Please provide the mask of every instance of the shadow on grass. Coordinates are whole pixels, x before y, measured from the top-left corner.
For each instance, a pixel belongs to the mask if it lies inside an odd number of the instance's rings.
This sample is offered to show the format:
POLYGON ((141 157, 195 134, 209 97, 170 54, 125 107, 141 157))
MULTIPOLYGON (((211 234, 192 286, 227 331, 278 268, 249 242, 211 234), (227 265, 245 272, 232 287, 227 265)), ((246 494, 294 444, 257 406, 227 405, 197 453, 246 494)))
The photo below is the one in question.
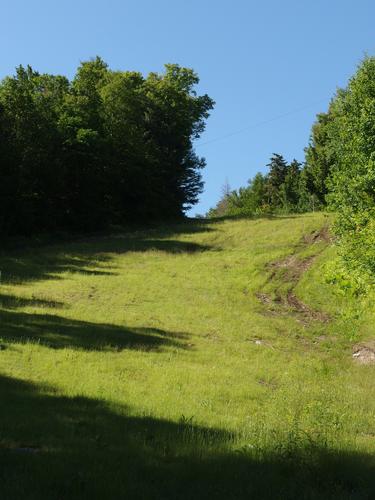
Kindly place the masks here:
POLYGON ((25 298, 7 294, 0 294, 0 312, 1 308, 8 309, 15 309, 21 307, 28 307, 51 308, 60 308, 64 307, 64 303, 57 301, 46 300, 37 298, 25 298))
POLYGON ((66 272, 98 276, 106 276, 117 275, 116 269, 111 264, 113 254, 121 255, 130 252, 149 252, 158 251, 173 254, 177 254, 202 252, 213 249, 209 246, 187 241, 182 241, 171 239, 162 239, 167 233, 162 230, 158 232, 138 232, 91 238, 65 243, 61 245, 40 246, 20 251, 10 251, 5 254, 0 255, 0 261, 1 283, 21 284, 25 282, 46 279, 59 279, 59 274, 66 272))
POLYGON ((373 457, 354 453, 334 452, 315 446, 283 456, 271 452, 260 454, 235 451, 235 436, 227 432, 195 425, 192 421, 183 417, 177 422, 147 417, 132 416, 128 408, 111 407, 102 401, 79 397, 70 398, 60 396, 51 388, 1 376, 0 381, 1 410, 0 415, 0 497, 7 500, 80 499, 161 499, 165 500, 216 499, 370 499, 374 490, 373 457))
POLYGON ((6 343, 21 343, 32 342, 56 349, 68 347, 85 350, 113 350, 118 351, 123 349, 156 350, 168 346, 185 348, 183 341, 187 338, 187 334, 167 331, 155 328, 130 328, 106 324, 66 319, 56 315, 44 314, 33 314, 10 311, 0 310, 0 339, 6 343))
POLYGON ((177 223, 128 232, 118 229, 112 234, 105 233, 85 236, 69 235, 64 238, 43 237, 40 241, 36 239, 24 239, 15 241, 9 246, 7 252, 0 254, 0 261, 1 283, 21 283, 45 279, 59 279, 59 274, 67 272, 98 276, 105 276, 116 275, 116 269, 110 265, 112 258, 111 254, 124 254, 128 252, 145 252, 158 251, 173 254, 194 253, 221 249, 208 245, 199 244, 191 241, 183 241, 172 238, 179 235, 189 235, 216 231, 215 224, 226 220, 255 219, 279 220, 292 219, 299 215, 269 215, 256 216, 229 216, 210 219, 188 219, 177 223))
MULTIPOLYGON (((210 232, 216 230, 207 226, 207 224, 216 220, 190 218, 184 219, 156 225, 127 227, 117 226, 111 229, 90 233, 72 233, 66 232, 36 235, 27 237, 21 236, 2 239, 0 247, 4 252, 31 250, 55 246, 78 245, 82 243, 95 242, 100 242, 117 238, 132 240, 131 245, 137 247, 137 243, 140 243, 142 248, 142 242, 155 240, 153 245, 157 246, 160 239, 166 240, 174 236, 181 235, 187 235, 210 232)), ((181 243, 170 240, 173 248, 174 243, 181 243)))

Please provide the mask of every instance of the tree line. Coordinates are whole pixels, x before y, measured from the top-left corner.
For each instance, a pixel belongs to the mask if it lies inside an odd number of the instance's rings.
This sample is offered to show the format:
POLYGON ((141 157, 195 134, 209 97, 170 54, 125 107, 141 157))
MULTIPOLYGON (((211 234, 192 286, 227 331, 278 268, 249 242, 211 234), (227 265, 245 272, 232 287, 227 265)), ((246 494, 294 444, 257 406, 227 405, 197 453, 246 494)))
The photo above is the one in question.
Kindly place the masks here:
POLYGON ((29 67, 18 67, 14 76, 6 77, 0 84, 0 235, 27 234, 59 230, 93 230, 111 225, 180 217, 195 203, 203 187, 201 173, 206 161, 194 153, 193 142, 204 130, 205 122, 214 103, 207 95, 198 95, 194 89, 199 80, 193 70, 172 64, 166 65, 163 74, 151 73, 146 77, 138 72, 110 70, 106 63, 98 57, 80 64, 72 81, 61 75, 41 74, 29 67))
POLYGON ((264 175, 260 173, 250 180, 247 186, 234 191, 226 190, 216 207, 209 212, 209 216, 238 215, 250 215, 266 213, 279 213, 304 212, 319 209, 331 210, 336 214, 334 228, 338 243, 340 256, 332 276, 335 281, 357 293, 375 285, 375 57, 365 57, 345 89, 339 89, 331 101, 327 112, 318 114, 312 129, 309 143, 305 150, 305 160, 302 165, 294 159, 289 165, 280 154, 274 154, 270 160, 268 173, 264 175))
POLYGON ((290 164, 279 154, 273 154, 268 165, 268 174, 258 173, 248 181, 248 185, 232 191, 228 185, 224 185, 222 196, 217 205, 207 213, 209 217, 231 216, 242 215, 248 216, 275 213, 294 213, 318 210, 322 207, 323 203, 318 193, 311 190, 310 185, 311 181, 307 169, 303 167, 301 163, 294 159, 290 164))

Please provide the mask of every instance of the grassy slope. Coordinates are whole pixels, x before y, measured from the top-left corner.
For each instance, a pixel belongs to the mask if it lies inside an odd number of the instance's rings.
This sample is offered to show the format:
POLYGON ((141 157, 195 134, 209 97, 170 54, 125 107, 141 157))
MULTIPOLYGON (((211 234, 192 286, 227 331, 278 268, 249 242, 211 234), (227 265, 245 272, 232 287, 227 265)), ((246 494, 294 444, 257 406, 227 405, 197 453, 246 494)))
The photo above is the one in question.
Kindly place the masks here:
POLYGON ((24 250, 0 256, 2 279, 0 290, 0 397, 0 498, 9 498, 175 498, 265 498, 371 498, 375 443, 374 411, 375 407, 374 367, 354 365, 351 358, 352 342, 375 335, 375 315, 368 304, 359 312, 355 300, 341 297, 324 280, 322 268, 335 252, 324 240, 301 246, 301 238, 328 223, 324 213, 268 219, 189 223, 174 227, 24 250), (296 252, 298 258, 318 254, 316 261, 293 286, 296 295, 315 310, 328 312, 330 322, 306 319, 287 305, 262 303, 255 295, 261 290, 270 297, 288 293, 288 277, 277 274, 271 279, 267 265, 296 252))

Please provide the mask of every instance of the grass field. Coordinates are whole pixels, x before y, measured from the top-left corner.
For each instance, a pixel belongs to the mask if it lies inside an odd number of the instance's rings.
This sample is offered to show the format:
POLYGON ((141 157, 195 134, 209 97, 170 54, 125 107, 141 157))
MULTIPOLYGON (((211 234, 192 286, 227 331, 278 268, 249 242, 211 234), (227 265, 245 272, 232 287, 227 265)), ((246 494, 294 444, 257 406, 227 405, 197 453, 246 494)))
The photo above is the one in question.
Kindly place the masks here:
POLYGON ((173 227, 98 237, 8 251, 0 255, 0 499, 243 499, 370 499, 375 497, 375 366, 356 364, 352 358, 353 344, 375 338, 375 313, 370 299, 365 303, 344 296, 324 281, 324 266, 336 255, 326 230, 330 218, 321 213, 247 220, 190 221, 173 227))

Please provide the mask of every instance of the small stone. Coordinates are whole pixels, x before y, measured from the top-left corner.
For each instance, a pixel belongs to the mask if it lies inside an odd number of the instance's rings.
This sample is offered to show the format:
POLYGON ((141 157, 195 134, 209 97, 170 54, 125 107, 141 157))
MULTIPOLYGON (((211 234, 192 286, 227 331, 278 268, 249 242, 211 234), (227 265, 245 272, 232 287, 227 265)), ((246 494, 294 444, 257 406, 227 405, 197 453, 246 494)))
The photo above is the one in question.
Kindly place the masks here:
POLYGON ((358 363, 367 365, 370 364, 375 364, 375 343, 372 341, 367 343, 359 344, 353 347, 353 351, 352 358, 358 363))

